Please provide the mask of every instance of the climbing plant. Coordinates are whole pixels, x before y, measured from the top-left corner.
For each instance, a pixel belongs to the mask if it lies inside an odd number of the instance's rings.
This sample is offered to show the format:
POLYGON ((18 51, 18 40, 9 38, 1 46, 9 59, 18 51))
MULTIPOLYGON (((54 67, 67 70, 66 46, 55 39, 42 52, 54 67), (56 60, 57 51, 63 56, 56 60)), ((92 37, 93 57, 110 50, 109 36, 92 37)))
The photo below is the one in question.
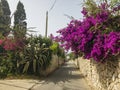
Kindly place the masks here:
POLYGON ((82 51, 84 58, 90 59, 91 58, 98 62, 103 62, 112 56, 116 56, 119 55, 120 51, 120 5, 119 0, 110 0, 112 1, 106 0, 99 0, 99 2, 95 2, 94 0, 85 0, 85 2, 83 6, 83 10, 81 12, 83 15, 83 20, 73 20, 64 28, 58 31, 59 35, 54 38, 53 39, 61 43, 61 46, 65 48, 67 50, 71 50, 75 53, 79 55, 82 51))

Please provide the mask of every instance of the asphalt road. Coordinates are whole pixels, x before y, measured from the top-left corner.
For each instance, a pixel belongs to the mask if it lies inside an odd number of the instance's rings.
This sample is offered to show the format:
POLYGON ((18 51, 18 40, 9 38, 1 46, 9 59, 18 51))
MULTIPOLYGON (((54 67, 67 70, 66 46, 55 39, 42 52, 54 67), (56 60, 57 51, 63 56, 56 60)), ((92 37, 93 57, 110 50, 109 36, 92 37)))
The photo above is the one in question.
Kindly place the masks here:
POLYGON ((48 77, 41 82, 35 85, 31 90, 92 90, 87 84, 87 83, 84 79, 84 77, 75 66, 73 62, 67 62, 66 64, 61 67, 48 77))

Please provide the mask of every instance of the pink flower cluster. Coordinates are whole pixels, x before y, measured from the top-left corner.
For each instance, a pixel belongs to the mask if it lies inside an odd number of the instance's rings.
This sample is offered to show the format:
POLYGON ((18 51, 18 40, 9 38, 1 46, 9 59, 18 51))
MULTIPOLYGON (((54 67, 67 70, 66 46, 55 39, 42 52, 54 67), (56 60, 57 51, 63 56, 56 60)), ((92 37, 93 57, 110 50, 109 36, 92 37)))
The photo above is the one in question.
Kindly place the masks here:
POLYGON ((0 40, 0 46, 2 46, 4 50, 16 50, 16 49, 21 47, 21 45, 19 41, 8 39, 7 38, 5 39, 0 40))
POLYGON ((117 31, 120 31, 120 27, 116 25, 116 27, 111 29, 112 25, 116 22, 116 19, 113 19, 117 17, 119 19, 120 19, 120 15, 115 15, 114 12, 120 10, 119 6, 116 7, 110 10, 109 9, 107 4, 106 3, 102 3, 102 4, 97 7, 101 10, 97 13, 97 14, 93 16, 93 15, 88 13, 87 9, 84 7, 82 12, 85 18, 82 21, 78 20, 73 20, 69 23, 67 27, 58 31, 59 35, 54 38, 55 41, 61 42, 61 46, 65 48, 67 50, 71 49, 73 51, 77 54, 79 54, 79 52, 83 52, 85 58, 89 59, 92 58, 97 61, 99 62, 101 61, 108 60, 106 59, 110 56, 114 56, 120 53, 120 32, 117 31), (110 22, 110 20, 113 20, 113 22, 110 22), (115 9, 116 8, 118 9, 115 9))

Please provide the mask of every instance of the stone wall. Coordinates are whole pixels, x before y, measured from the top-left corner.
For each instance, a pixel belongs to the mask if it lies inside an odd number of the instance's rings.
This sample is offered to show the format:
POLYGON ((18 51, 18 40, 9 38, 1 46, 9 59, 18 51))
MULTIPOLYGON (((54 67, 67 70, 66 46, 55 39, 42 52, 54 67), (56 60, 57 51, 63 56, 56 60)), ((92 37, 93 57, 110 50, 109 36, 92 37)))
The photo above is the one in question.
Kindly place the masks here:
POLYGON ((46 70, 41 70, 41 74, 42 76, 46 76, 53 72, 55 70, 64 63, 64 62, 63 58, 56 56, 58 55, 54 55, 53 54, 52 59, 49 66, 46 70))
POLYGON ((88 60, 84 59, 81 57, 75 60, 76 67, 77 66, 79 68, 81 72, 85 77, 88 82, 88 84, 95 88, 95 90, 120 90, 120 59, 114 58, 115 59, 111 59, 104 63, 100 63, 96 62, 93 60, 88 60))

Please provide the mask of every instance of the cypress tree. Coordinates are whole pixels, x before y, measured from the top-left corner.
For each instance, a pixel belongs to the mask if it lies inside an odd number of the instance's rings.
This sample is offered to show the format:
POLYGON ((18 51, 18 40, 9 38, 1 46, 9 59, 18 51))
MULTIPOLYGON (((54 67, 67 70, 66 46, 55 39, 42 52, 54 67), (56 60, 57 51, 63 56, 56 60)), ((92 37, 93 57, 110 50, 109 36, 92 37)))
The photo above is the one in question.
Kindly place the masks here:
POLYGON ((10 15, 11 13, 8 2, 6 1, 8 0, 1 0, 2 6, 3 11, 4 15, 10 15))
POLYGON ((8 2, 6 1, 8 0, 1 0, 0 5, 0 31, 4 36, 10 29, 10 27, 9 26, 11 22, 10 15, 11 13, 8 2))
POLYGON ((14 15, 14 27, 15 33, 15 37, 20 38, 24 38, 26 34, 27 28, 27 24, 25 20, 26 20, 26 15, 23 3, 19 1, 17 5, 17 8, 14 15))
POLYGON ((27 23, 25 22, 26 18, 26 15, 23 3, 19 1, 17 7, 17 9, 14 15, 14 24, 15 26, 18 25, 25 27, 27 23))
POLYGON ((9 25, 11 21, 10 18, 11 11, 10 10, 9 5, 7 1, 8 0, 1 0, 2 8, 3 13, 4 23, 5 25, 9 25))
POLYGON ((1 37, 1 33, 2 35, 1 31, 3 27, 2 28, 3 24, 2 26, 2 18, 3 20, 2 15, 3 17, 2 5, 0 1, 0 39, 1 37))
POLYGON ((0 3, 0 16, 4 15, 3 14, 2 7, 1 1, 0 3))

